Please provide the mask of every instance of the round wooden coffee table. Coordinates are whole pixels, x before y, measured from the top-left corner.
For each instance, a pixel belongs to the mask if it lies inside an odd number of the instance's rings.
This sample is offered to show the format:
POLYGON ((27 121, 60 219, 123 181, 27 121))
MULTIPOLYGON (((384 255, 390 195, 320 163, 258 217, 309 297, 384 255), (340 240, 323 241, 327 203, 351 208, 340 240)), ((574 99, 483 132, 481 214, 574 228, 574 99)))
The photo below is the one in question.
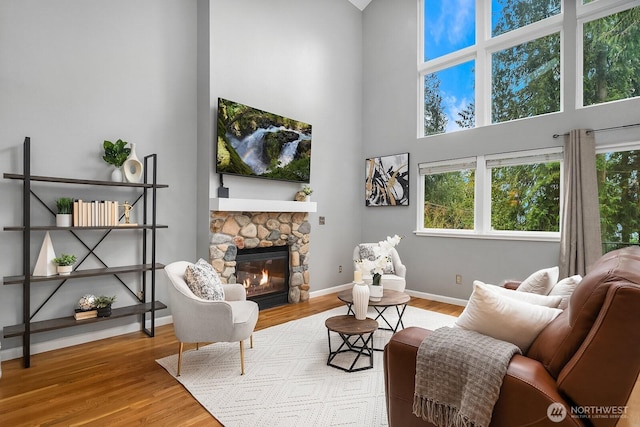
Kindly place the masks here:
MULTIPOLYGON (((377 314, 374 320, 381 319, 387 327, 381 327, 378 329, 388 330, 396 333, 400 326, 404 329, 404 326, 402 317, 410 300, 410 296, 406 293, 383 288, 383 295, 380 301, 369 301, 368 305, 376 310, 377 314), (385 311, 390 307, 395 307, 398 315, 398 319, 395 325, 392 325, 384 315, 385 311)), ((348 308, 348 314, 353 314, 353 298, 351 288, 338 293, 337 296, 340 300, 347 304, 348 308)))
POLYGON ((378 328, 378 322, 370 318, 366 318, 363 320, 358 320, 352 315, 341 315, 328 318, 325 322, 327 329, 329 349, 329 353, 327 365, 340 369, 347 372, 354 372, 373 368, 373 334, 378 328), (337 355, 346 352, 354 352, 356 355, 349 368, 332 363, 337 355), (342 341, 337 350, 333 351, 331 341, 331 332, 335 332, 341 337, 342 341), (356 364, 361 356, 369 357, 369 365, 356 368, 356 364), (354 341, 351 337, 355 337, 354 341))

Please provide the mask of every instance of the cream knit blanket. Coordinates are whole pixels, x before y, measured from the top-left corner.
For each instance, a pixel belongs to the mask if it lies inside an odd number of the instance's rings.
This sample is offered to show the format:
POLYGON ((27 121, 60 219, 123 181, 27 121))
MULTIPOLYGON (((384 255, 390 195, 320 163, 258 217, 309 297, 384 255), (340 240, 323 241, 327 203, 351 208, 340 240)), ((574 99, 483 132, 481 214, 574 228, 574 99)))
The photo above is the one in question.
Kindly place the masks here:
POLYGON ((500 389, 510 360, 515 353, 522 353, 517 346, 476 332, 458 328, 443 327, 433 331, 421 344, 417 354, 415 388, 413 410, 415 415, 440 427, 485 427, 489 425, 494 405, 498 398, 500 389))

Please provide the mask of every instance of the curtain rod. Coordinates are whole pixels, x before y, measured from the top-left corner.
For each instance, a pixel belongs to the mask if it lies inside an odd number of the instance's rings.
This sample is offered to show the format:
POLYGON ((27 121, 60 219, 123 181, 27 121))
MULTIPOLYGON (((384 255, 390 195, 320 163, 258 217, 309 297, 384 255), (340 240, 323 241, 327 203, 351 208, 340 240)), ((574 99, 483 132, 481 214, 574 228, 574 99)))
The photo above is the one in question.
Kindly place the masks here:
MULTIPOLYGON (((588 130, 587 133, 603 131, 615 130, 624 128, 640 126, 640 123, 633 123, 635 124, 631 124, 619 126, 598 129, 588 130)), ((567 133, 561 134, 554 134, 553 137, 555 139, 561 136, 567 136, 569 135, 568 131, 567 133)))

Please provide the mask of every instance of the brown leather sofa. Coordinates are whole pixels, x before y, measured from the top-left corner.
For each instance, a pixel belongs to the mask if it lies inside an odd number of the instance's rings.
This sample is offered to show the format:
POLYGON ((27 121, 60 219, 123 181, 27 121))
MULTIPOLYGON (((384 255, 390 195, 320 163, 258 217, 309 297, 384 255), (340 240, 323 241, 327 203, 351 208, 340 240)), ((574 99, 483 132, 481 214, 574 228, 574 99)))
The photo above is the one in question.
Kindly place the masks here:
MULTIPOLYGON (((490 426, 495 427, 540 426, 580 426, 611 427, 618 422, 620 413, 626 410, 626 404, 640 372, 640 247, 631 247, 607 253, 595 263, 571 296, 568 308, 541 332, 525 355, 515 355, 510 363, 494 408, 490 426), (553 423, 547 415, 547 410, 553 402, 563 403, 567 411, 565 419, 553 423)), ((430 331, 421 328, 409 327, 395 334, 384 349, 384 366, 386 397, 389 425, 393 427, 426 426, 433 425, 412 414, 417 349, 430 331)), ((442 375, 456 375, 444 371, 442 375)))

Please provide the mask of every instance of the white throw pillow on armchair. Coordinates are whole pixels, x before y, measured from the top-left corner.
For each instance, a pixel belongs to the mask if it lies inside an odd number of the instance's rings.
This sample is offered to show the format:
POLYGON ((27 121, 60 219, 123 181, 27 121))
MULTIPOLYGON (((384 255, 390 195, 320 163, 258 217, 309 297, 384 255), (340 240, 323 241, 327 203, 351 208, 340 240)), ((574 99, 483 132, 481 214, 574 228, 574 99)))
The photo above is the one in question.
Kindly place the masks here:
POLYGON ((529 303, 504 296, 492 290, 489 285, 476 283, 468 303, 460 317, 456 320, 455 325, 462 328, 475 331, 516 345, 525 353, 531 344, 543 329, 562 312, 562 310, 529 303))
POLYGON ((548 295, 558 280, 559 274, 559 269, 556 265, 555 267, 547 268, 539 270, 533 273, 518 286, 517 291, 520 292, 527 292, 542 295, 548 295))
POLYGON ((554 308, 558 308, 564 298, 559 295, 555 296, 547 295, 542 295, 526 292, 519 292, 499 286, 490 284, 486 284, 480 281, 476 280, 472 283, 475 285, 478 284, 488 286, 490 290, 504 296, 533 304, 554 308))

